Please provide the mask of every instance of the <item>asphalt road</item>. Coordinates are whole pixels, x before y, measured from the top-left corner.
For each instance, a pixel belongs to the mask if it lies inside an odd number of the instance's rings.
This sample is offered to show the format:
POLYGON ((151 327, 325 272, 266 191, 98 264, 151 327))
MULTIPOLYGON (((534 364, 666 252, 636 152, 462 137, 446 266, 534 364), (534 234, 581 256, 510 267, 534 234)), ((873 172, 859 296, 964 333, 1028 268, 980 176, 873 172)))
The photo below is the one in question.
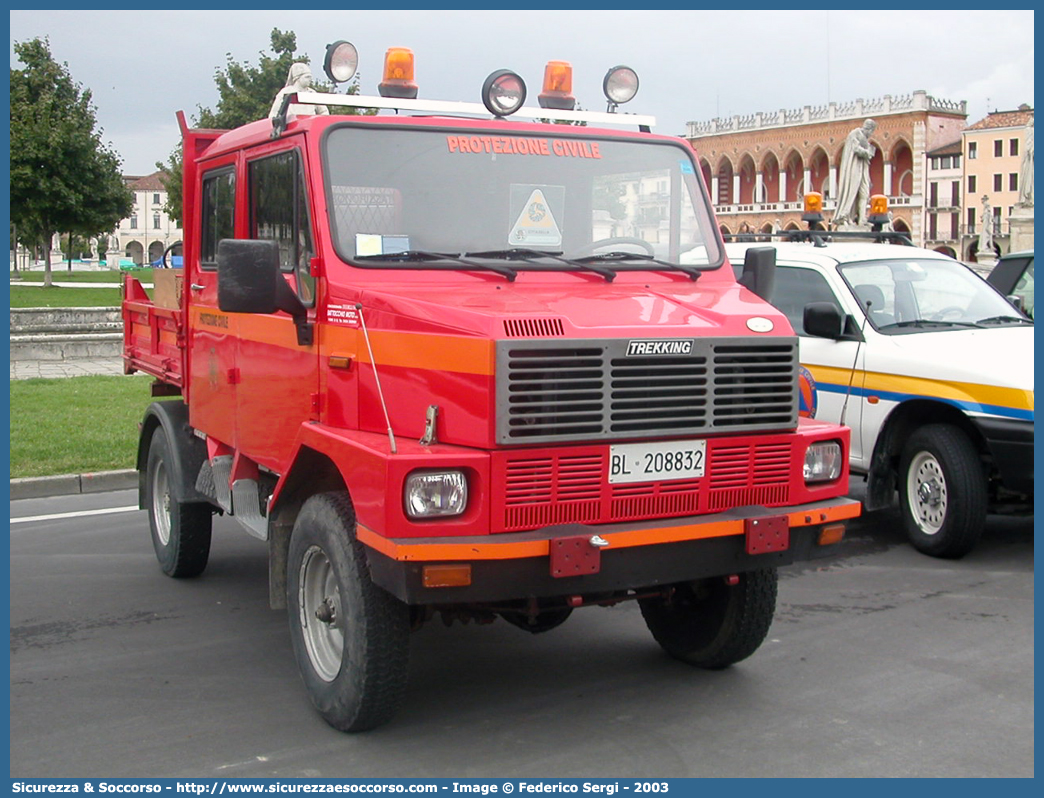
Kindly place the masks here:
POLYGON ((633 776, 667 777, 904 776, 1033 777, 1033 520, 993 518, 979 548, 957 563, 918 555, 902 540, 894 513, 874 513, 851 527, 842 557, 782 571, 777 615, 767 641, 753 657, 723 672, 698 671, 669 659, 656 647, 634 604, 580 610, 560 628, 534 637, 501 621, 489 626, 429 624, 412 638, 409 692, 404 709, 392 724, 361 736, 334 732, 312 711, 295 668, 284 613, 267 609, 266 547, 226 519, 217 519, 210 567, 198 580, 172 581, 157 570, 143 511, 90 514, 92 510, 134 506, 133 491, 11 503, 11 777, 498 777, 633 776), (65 519, 18 521, 22 517, 74 513, 65 519))

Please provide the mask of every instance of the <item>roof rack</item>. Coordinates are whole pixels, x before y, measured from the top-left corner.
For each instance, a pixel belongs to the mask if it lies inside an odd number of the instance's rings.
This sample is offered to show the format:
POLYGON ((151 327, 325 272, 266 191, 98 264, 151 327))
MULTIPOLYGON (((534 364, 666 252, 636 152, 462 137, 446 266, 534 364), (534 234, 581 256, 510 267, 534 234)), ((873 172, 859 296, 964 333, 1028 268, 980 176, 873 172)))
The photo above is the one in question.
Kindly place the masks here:
MULTIPOLYGON (((285 129, 285 109, 292 103, 374 109, 384 109, 417 113, 453 116, 479 116, 487 119, 495 118, 482 103, 473 103, 325 93, 308 91, 285 95, 280 113, 273 121, 273 128, 280 133, 285 129)), ((642 132, 648 132, 656 122, 655 116, 622 113, 564 110, 530 107, 521 107, 510 118, 519 117, 527 119, 552 119, 572 122, 581 121, 597 125, 637 125, 642 132)))
MULTIPOLYGON (((744 240, 757 240, 767 238, 773 238, 791 242, 809 242, 818 247, 823 247, 830 242, 843 240, 854 241, 865 241, 869 240, 875 243, 890 243, 913 247, 914 245, 908 233, 896 231, 838 231, 821 229, 815 230, 792 230, 768 233, 755 233, 743 234, 752 237, 744 240)), ((731 234, 732 239, 736 241, 736 234, 731 234)))

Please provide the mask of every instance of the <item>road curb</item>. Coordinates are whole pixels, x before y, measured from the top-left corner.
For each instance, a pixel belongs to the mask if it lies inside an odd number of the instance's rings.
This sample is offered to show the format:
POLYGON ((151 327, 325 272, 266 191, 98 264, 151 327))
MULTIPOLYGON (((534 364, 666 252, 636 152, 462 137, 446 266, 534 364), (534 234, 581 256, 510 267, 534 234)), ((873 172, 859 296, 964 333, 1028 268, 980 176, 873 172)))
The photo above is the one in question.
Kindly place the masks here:
POLYGON ((10 500, 78 494, 93 493, 134 488, 138 486, 138 472, 133 469, 113 471, 11 479, 10 484, 10 500))

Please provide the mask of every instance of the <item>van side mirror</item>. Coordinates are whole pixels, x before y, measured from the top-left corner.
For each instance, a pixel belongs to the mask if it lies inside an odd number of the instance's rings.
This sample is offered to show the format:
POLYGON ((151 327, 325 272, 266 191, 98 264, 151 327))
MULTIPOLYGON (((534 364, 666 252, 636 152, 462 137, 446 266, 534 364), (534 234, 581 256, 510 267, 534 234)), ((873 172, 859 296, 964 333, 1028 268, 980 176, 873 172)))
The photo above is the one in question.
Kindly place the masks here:
POLYGON ((290 287, 280 270, 278 243, 270 240, 247 240, 223 239, 218 242, 217 257, 218 308, 226 312, 261 314, 270 314, 281 310, 291 315, 297 326, 299 345, 311 346, 312 342, 312 326, 307 321, 307 310, 299 298, 290 287))
POLYGON ((774 283, 776 263, 776 249, 772 247, 751 247, 746 250, 742 272, 738 279, 739 283, 766 301, 770 300, 774 283))
POLYGON ((830 302, 813 302, 805 305, 803 313, 803 324, 805 332, 809 335, 837 340, 843 337, 845 332, 845 316, 839 307, 830 302))

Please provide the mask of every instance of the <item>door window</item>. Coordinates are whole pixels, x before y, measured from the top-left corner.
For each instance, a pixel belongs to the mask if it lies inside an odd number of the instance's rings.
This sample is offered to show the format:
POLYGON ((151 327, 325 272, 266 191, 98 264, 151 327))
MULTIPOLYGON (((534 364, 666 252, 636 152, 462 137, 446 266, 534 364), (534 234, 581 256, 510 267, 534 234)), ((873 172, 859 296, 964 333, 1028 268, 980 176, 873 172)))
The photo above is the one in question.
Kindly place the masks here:
POLYGON ((250 212, 250 238, 277 241, 281 270, 296 274, 298 291, 303 302, 311 305, 314 301, 314 279, 310 271, 310 262, 314 253, 310 220, 300 156, 298 150, 292 150, 251 162, 249 166, 250 212))
POLYGON ((201 268, 215 270, 217 266, 217 245, 220 240, 234 237, 235 185, 235 176, 234 169, 229 167, 205 175, 202 184, 202 221, 201 268))
POLYGON ((826 279, 819 273, 810 269, 781 266, 777 268, 772 294, 771 302, 775 307, 785 314, 798 335, 806 335, 803 324, 804 306, 811 302, 828 302, 841 309, 841 306, 826 279))

